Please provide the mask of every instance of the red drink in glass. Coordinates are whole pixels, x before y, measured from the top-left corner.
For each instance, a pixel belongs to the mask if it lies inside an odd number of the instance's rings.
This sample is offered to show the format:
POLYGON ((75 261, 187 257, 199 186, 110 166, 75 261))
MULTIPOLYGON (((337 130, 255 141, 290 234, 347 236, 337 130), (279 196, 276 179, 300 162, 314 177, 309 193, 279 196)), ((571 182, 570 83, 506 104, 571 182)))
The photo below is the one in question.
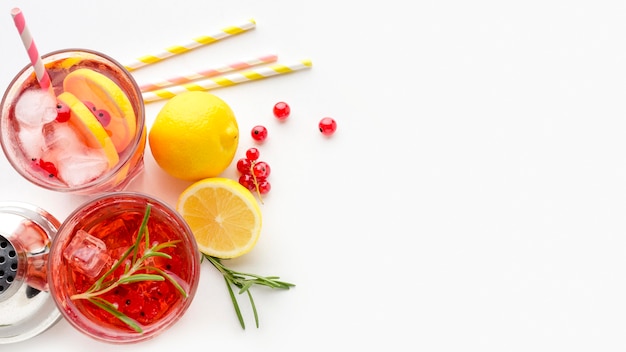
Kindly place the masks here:
POLYGON ((42 57, 52 83, 53 91, 49 92, 41 90, 32 66, 25 67, 11 82, 2 99, 0 117, 0 140, 4 152, 12 166, 24 177, 31 182, 46 189, 83 194, 92 194, 122 190, 143 168, 143 156, 146 132, 143 100, 140 90, 130 73, 120 64, 104 54, 84 49, 69 49, 53 52, 42 57))
POLYGON ((200 255, 194 237, 184 220, 169 206, 151 197, 137 193, 120 192, 110 194, 96 198, 74 211, 60 227, 50 250, 48 266, 48 283, 53 297, 63 316, 78 330, 96 339, 113 343, 127 343, 145 340, 161 332, 177 321, 190 305, 196 290, 199 276, 200 255), (95 291, 94 300, 87 299, 93 286, 102 276, 104 284, 95 291), (132 320, 132 324, 102 306, 103 301, 127 318, 132 320), (150 248, 161 248, 158 252, 163 255, 154 255, 140 262, 150 248), (143 219, 147 220, 143 237, 141 231, 143 219), (161 274, 164 278, 160 281, 153 279, 161 274), (128 277, 140 278, 136 282, 128 277), (154 275, 148 279, 142 275, 154 275), (145 210, 150 207, 148 215, 145 210))

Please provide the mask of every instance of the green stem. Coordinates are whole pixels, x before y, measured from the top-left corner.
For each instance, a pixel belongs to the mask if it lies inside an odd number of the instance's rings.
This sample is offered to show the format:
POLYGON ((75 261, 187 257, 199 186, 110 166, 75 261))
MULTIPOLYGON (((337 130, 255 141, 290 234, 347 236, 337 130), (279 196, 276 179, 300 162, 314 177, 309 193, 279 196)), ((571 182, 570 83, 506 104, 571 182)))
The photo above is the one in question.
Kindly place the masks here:
POLYGON ((268 276, 266 277, 254 274, 244 273, 232 270, 223 265, 220 259, 204 254, 203 257, 209 260, 214 267, 222 274, 225 280, 229 294, 239 321, 242 328, 245 329, 245 325, 243 319, 237 299, 232 289, 231 285, 235 286, 239 288, 239 294, 246 292, 248 296, 250 304, 252 308, 257 329, 259 326, 259 320, 257 310, 251 291, 248 289, 254 285, 263 285, 271 288, 288 289, 296 285, 286 282, 278 281, 279 277, 275 276, 268 276))

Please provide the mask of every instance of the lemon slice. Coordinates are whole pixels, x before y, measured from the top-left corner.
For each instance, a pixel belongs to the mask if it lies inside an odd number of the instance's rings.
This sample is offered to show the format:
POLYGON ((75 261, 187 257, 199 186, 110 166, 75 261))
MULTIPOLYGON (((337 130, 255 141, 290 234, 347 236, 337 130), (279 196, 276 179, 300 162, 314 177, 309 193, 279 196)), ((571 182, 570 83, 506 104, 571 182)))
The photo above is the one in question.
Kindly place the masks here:
POLYGON ((70 118, 68 122, 80 135, 88 147, 96 149, 102 149, 108 161, 109 168, 111 168, 119 162, 119 156, 113 142, 106 131, 102 126, 98 120, 92 113, 87 106, 80 101, 76 96, 68 92, 63 92, 56 99, 70 108, 70 118))
POLYGON ((117 84, 107 77, 100 73, 89 69, 77 69, 66 76, 63 83, 64 91, 74 94, 80 101, 93 103, 97 109, 104 109, 111 115, 111 121, 104 128, 111 138, 118 152, 122 152, 130 143, 134 137, 136 132, 136 117, 131 102, 124 92, 117 84))
POLYGON ((179 197, 176 208, 189 225, 194 235, 200 251, 204 254, 223 259, 235 258, 247 253, 255 246, 261 232, 262 218, 259 204, 250 191, 236 181, 225 178, 216 177, 204 179, 196 182, 183 191, 179 197))

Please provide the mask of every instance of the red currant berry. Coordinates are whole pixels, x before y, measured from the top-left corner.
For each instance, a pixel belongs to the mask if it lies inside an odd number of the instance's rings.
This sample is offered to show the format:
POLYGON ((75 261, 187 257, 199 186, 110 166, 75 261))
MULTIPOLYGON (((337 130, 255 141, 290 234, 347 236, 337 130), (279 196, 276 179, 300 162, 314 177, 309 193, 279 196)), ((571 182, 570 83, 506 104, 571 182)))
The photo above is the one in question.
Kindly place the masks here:
POLYGON ((274 116, 278 119, 280 120, 284 120, 288 118, 290 114, 290 108, 288 104, 284 102, 280 102, 276 103, 273 109, 274 116))
POLYGON ((321 133, 327 136, 329 136, 333 134, 336 130, 337 129, 337 125, 335 120, 329 117, 324 117, 319 123, 319 129, 321 133))
POLYGON ((254 178, 249 174, 241 174, 239 178, 238 182, 243 186, 249 190, 251 191, 255 191, 256 187, 254 183, 254 178))
POLYGON ((259 181, 259 193, 263 195, 268 193, 271 189, 271 184, 266 180, 261 180, 263 181, 259 181))
POLYGON ((254 140, 258 142, 263 142, 267 137, 268 133, 267 129, 264 126, 258 125, 252 128, 251 135, 254 140))
POLYGON ((245 158, 242 158, 238 160, 236 166, 237 166, 237 170, 242 174, 250 174, 251 170, 251 162, 249 159, 245 158))
POLYGON ((259 150, 258 149, 253 147, 254 148, 249 148, 246 152, 246 156, 248 160, 252 161, 256 161, 259 158, 260 154, 259 150))
POLYGON ((61 123, 69 121, 71 114, 71 112, 69 108, 66 104, 59 102, 58 102, 56 107, 57 109, 57 114, 56 121, 61 122, 61 123))
POLYGON ((271 172, 270 166, 265 162, 261 161, 254 164, 253 169, 253 173, 255 177, 260 178, 268 178, 271 172))

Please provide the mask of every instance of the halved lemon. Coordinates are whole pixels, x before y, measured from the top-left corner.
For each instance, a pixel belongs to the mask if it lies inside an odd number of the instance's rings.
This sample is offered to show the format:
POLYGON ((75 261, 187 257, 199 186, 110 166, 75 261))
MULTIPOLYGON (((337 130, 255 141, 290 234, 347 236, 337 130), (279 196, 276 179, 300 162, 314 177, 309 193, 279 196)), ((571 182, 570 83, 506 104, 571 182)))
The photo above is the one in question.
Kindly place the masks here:
POLYGON ((106 131, 98 120, 86 105, 81 102, 76 96, 68 92, 63 92, 57 98, 59 101, 68 106, 71 112, 69 122, 70 126, 80 134, 81 139, 85 141, 86 145, 91 148, 102 149, 108 161, 109 168, 111 168, 119 162, 119 156, 114 144, 106 131))
POLYGON ((262 217, 260 207, 256 199, 251 192, 236 181, 226 178, 216 177, 201 180, 194 183, 182 192, 177 202, 176 209, 186 221, 192 230, 200 251, 204 254, 223 259, 235 258, 247 253, 253 248, 259 239, 262 223, 262 217))
POLYGON ((66 76, 63 83, 64 91, 74 94, 80 101, 93 103, 97 109, 104 109, 111 115, 111 121, 104 128, 111 138, 118 152, 122 152, 130 143, 134 137, 136 132, 136 116, 132 105, 129 99, 123 90, 113 81, 101 73, 88 69, 77 69, 66 76))

